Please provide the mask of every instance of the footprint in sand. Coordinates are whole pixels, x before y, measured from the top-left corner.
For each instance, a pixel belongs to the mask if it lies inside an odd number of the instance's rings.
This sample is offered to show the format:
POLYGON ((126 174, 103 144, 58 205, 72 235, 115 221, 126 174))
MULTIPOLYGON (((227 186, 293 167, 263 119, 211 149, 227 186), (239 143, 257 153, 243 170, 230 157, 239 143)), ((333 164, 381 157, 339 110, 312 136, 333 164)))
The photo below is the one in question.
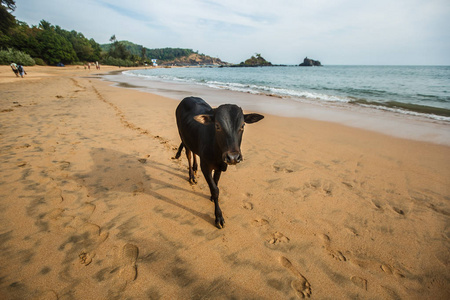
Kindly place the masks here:
POLYGON ((89 202, 85 202, 78 210, 78 214, 84 219, 88 220, 92 214, 93 214, 96 209, 96 205, 89 202))
POLYGON ((367 280, 363 278, 356 276, 349 277, 351 278, 352 283, 361 288, 367 291, 367 280))
POLYGON ((382 264, 380 267, 382 271, 389 275, 394 275, 398 277, 403 278, 405 277, 399 270, 389 265, 382 264))
POLYGON ((93 254, 86 252, 82 251, 79 255, 79 257, 80 263, 86 266, 90 265, 94 256, 95 256, 95 253, 93 254))
POLYGON ((53 205, 61 203, 64 199, 62 195, 62 190, 59 188, 55 186, 51 187, 49 186, 46 192, 45 196, 45 200, 47 204, 53 205))
POLYGON ((392 205, 392 210, 398 214, 398 215, 405 216, 405 211, 397 207, 393 206, 392 205))
POLYGON ((333 196, 333 193, 335 184, 332 182, 328 180, 316 179, 311 179, 310 181, 304 184, 304 189, 306 189, 312 191, 317 191, 322 192, 326 195, 329 196, 333 196))
POLYGON ((380 212, 384 212, 384 208, 383 208, 381 203, 380 201, 375 199, 371 199, 371 202, 374 206, 376 210, 380 212))
POLYGON ((250 202, 244 202, 243 204, 243 208, 248 210, 252 210, 253 208, 253 204, 250 202))
POLYGON ((253 226, 256 227, 260 227, 265 226, 269 224, 269 221, 265 219, 256 219, 251 222, 252 227, 253 226))
POLYGON ((297 279, 295 279, 291 282, 291 286, 297 294, 297 296, 298 296, 302 298, 310 297, 312 293, 311 288, 311 286, 307 279, 299 272, 287 258, 282 256, 281 258, 280 256, 280 261, 281 265, 290 271, 297 279))
POLYGON ((353 258, 350 262, 355 265, 356 265, 361 268, 366 269, 377 271, 381 271, 388 275, 393 275, 399 278, 405 278, 405 277, 404 273, 392 266, 387 264, 383 264, 383 263, 377 260, 373 259, 367 259, 353 258))
POLYGON ((71 79, 74 85, 78 87, 79 88, 84 89, 84 87, 80 85, 78 81, 72 78, 71 79))
POLYGON ((120 272, 120 275, 127 281, 134 281, 137 277, 137 269, 136 262, 139 254, 139 250, 137 246, 127 243, 122 249, 121 257, 122 261, 122 268, 120 272))
POLYGON ((275 245, 281 243, 287 243, 291 240, 280 232, 274 232, 270 237, 268 241, 269 244, 275 245))
POLYGON ((324 243, 324 247, 329 254, 331 256, 335 259, 339 261, 347 261, 347 258, 343 255, 341 251, 331 249, 331 240, 329 236, 324 234, 321 234, 320 236, 324 243))
POLYGON ((284 160, 278 160, 274 162, 272 166, 275 173, 287 173, 287 174, 295 172, 300 170, 300 171, 304 169, 303 167, 291 162, 288 162, 284 160))
POLYGON ((254 205, 253 204, 251 201, 251 200, 253 196, 253 194, 248 192, 245 195, 245 196, 247 199, 243 201, 242 207, 247 210, 253 210, 254 205))

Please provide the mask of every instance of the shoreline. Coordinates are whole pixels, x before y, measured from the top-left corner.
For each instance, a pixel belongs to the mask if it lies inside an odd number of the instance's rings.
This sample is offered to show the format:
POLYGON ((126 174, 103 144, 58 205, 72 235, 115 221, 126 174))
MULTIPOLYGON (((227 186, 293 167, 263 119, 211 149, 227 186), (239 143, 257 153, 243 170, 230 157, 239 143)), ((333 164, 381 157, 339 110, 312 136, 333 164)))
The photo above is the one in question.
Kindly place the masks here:
POLYGON ((301 102, 286 97, 274 99, 271 95, 263 95, 211 88, 203 86, 181 82, 177 83, 158 80, 146 80, 142 78, 116 73, 112 75, 103 73, 104 80, 109 81, 122 88, 130 88, 171 98, 176 101, 180 101, 182 96, 191 95, 200 96, 214 107, 224 103, 234 103, 240 106, 245 110, 285 117, 302 118, 335 123, 385 134, 396 137, 428 142, 450 146, 450 122, 431 119, 425 116, 411 115, 370 107, 366 107, 347 104, 331 103, 313 103, 308 100, 301 102))
MULTIPOLYGON (((450 107, 444 108, 440 103, 442 97, 436 96, 426 95, 426 91, 418 91, 417 95, 409 94, 409 100, 413 100, 415 96, 436 98, 433 106, 427 106, 425 102, 408 101, 400 94, 396 96, 404 100, 403 101, 391 97, 389 101, 380 101, 380 98, 361 98, 359 94, 348 94, 336 93, 330 94, 314 90, 299 90, 292 86, 283 88, 280 86, 281 82, 275 83, 277 86, 272 86, 266 81, 262 85, 258 84, 254 85, 253 84, 247 85, 239 75, 240 72, 236 72, 237 77, 228 82, 222 71, 214 75, 219 77, 211 77, 210 70, 215 68, 205 68, 205 76, 200 76, 194 72, 193 78, 186 79, 185 75, 189 76, 190 72, 180 74, 181 78, 171 76, 165 69, 163 70, 146 75, 138 70, 137 74, 133 72, 126 75, 132 75, 143 78, 147 77, 151 78, 156 75, 156 79, 164 80, 163 78, 167 76, 177 82, 186 82, 190 84, 202 85, 218 89, 224 89, 255 94, 267 95, 282 98, 291 99, 295 101, 317 103, 336 103, 351 105, 355 105, 385 110, 402 114, 406 114, 425 117, 431 119, 443 121, 450 123, 450 107)), ((324 80, 330 80, 327 76, 331 73, 338 77, 338 73, 333 72, 334 67, 332 67, 322 76, 325 76, 324 80)), ((358 67, 366 68, 362 66, 341 66, 340 68, 354 68, 355 76, 359 76, 358 67)), ((301 72, 296 76, 300 76, 309 74, 314 77, 315 72, 309 72, 305 74, 301 72)), ((300 70, 296 66, 289 69, 293 69, 300 70)), ((399 70, 390 70, 393 72, 399 72, 399 70)), ((340 86, 339 90, 347 88, 340 86)), ((361 86, 357 86, 356 89, 361 89, 361 86)), ((186 68, 188 69, 197 69, 199 68, 186 68)), ((411 67, 406 66, 404 67, 410 69, 411 67)), ((392 67, 387 66, 387 68, 396 68, 392 67)), ((430 68, 428 67, 418 67, 421 68, 430 68)), ((386 68, 385 65, 380 68, 386 68)), ((443 67, 444 70, 449 67, 443 67)), ((438 81, 433 84, 439 84, 438 81)), ((229 77, 229 73, 225 72, 229 77)))
POLYGON ((197 185, 189 185, 186 158, 172 159, 180 142, 175 121, 176 100, 133 89, 118 88, 86 71, 75 67, 62 70, 49 67, 28 68, 29 77, 12 82, 6 80, 13 73, 5 67, 0 67, 0 216, 0 294, 7 298, 34 299, 178 299, 185 298, 298 299, 305 297, 320 299, 384 298, 389 299, 446 299, 450 297, 449 284, 450 146, 397 138, 383 134, 333 123, 301 118, 289 118, 265 114, 264 120, 246 127, 242 144, 243 162, 227 169, 219 182, 221 207, 225 218, 225 228, 220 230, 214 226, 214 205, 210 202, 208 185, 199 173, 197 185))

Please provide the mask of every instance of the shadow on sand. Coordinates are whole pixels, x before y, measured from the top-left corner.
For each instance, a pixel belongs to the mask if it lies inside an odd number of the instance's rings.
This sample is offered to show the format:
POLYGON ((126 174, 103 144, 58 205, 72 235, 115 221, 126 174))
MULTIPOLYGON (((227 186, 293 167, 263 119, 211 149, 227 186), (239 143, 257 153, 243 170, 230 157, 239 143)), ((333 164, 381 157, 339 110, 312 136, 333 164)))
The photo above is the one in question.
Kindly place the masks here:
POLYGON ((148 194, 154 198, 182 209, 201 219, 213 225, 214 223, 214 218, 208 214, 202 213, 181 203, 183 200, 193 196, 209 199, 205 194, 195 192, 191 190, 182 188, 170 183, 171 180, 186 180, 186 177, 180 174, 179 170, 171 166, 149 159, 144 159, 128 154, 109 149, 101 148, 96 148, 90 151, 94 164, 90 172, 85 174, 78 174, 77 178, 83 181, 83 185, 87 187, 91 195, 99 198, 104 197, 106 193, 113 191, 133 194, 140 193, 148 194), (174 197, 169 197, 160 192, 165 189, 177 192, 170 193, 174 197), (177 199, 174 199, 177 195, 179 195, 177 199))

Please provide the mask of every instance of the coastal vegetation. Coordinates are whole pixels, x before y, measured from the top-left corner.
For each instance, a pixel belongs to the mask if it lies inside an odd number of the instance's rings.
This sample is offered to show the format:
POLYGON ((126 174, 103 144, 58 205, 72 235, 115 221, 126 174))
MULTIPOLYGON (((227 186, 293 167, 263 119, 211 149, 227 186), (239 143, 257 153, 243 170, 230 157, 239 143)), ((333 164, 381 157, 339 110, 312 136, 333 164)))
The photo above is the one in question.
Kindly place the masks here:
POLYGON ((120 48, 119 55, 125 53, 122 51, 126 51, 127 55, 131 57, 137 58, 152 59, 156 59, 160 61, 166 61, 173 60, 180 57, 188 56, 195 53, 192 49, 172 48, 168 48, 150 49, 140 45, 127 41, 116 41, 110 44, 100 44, 101 50, 107 53, 114 52, 120 48))
MULTIPOLYGON (((92 39, 87 39, 83 34, 73 30, 69 31, 63 29, 59 26, 55 26, 42 19, 38 26, 30 26, 24 22, 17 21, 5 31, 0 32, 0 42, 2 49, 8 51, 11 56, 17 56, 19 52, 23 52, 39 62, 51 65, 55 65, 59 63, 76 63, 88 61, 98 61, 101 57, 101 52, 100 45, 92 39)), ((33 66, 33 62, 20 61, 20 63, 33 66)))
POLYGON ((6 33, 7 32, 9 28, 13 27, 15 23, 15 17, 11 15, 10 11, 14 11, 16 7, 15 2, 14 0, 0 0, 0 34, 6 33))
MULTIPOLYGON (((171 48, 151 49, 126 41, 119 41, 114 34, 110 37, 110 44, 101 45, 92 38, 87 38, 80 32, 74 30, 68 31, 43 19, 38 25, 29 25, 16 19, 11 13, 16 9, 15 0, 0 0, 0 64, 8 64, 12 61, 26 65, 38 64, 42 65, 73 64, 83 64, 98 61, 102 64, 121 66, 135 66, 149 64, 150 59, 157 59, 160 64, 196 54, 206 58, 203 54, 199 54, 191 49, 171 48)), ((203 62, 196 60, 200 65, 203 62)))
POLYGON ((21 51, 15 50, 10 48, 5 50, 0 50, 0 65, 6 65, 11 63, 12 62, 18 62, 25 66, 32 66, 36 64, 36 61, 27 54, 21 51))

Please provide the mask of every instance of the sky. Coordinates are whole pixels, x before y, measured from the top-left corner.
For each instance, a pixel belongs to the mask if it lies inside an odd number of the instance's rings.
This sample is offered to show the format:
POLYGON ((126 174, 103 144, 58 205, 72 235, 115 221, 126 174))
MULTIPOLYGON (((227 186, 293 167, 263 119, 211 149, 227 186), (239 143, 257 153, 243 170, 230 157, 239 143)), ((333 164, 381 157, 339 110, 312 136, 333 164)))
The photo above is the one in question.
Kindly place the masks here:
POLYGON ((450 65, 450 0, 444 0, 252 0, 73 0, 16 0, 16 9, 12 14, 19 20, 35 26, 43 19, 66 30, 76 30, 88 38, 93 38, 100 44, 109 43, 110 36, 115 35, 118 40, 126 40, 150 48, 187 48, 233 63, 238 63, 258 53, 273 64, 300 64, 306 56, 320 61, 325 65, 450 65))

